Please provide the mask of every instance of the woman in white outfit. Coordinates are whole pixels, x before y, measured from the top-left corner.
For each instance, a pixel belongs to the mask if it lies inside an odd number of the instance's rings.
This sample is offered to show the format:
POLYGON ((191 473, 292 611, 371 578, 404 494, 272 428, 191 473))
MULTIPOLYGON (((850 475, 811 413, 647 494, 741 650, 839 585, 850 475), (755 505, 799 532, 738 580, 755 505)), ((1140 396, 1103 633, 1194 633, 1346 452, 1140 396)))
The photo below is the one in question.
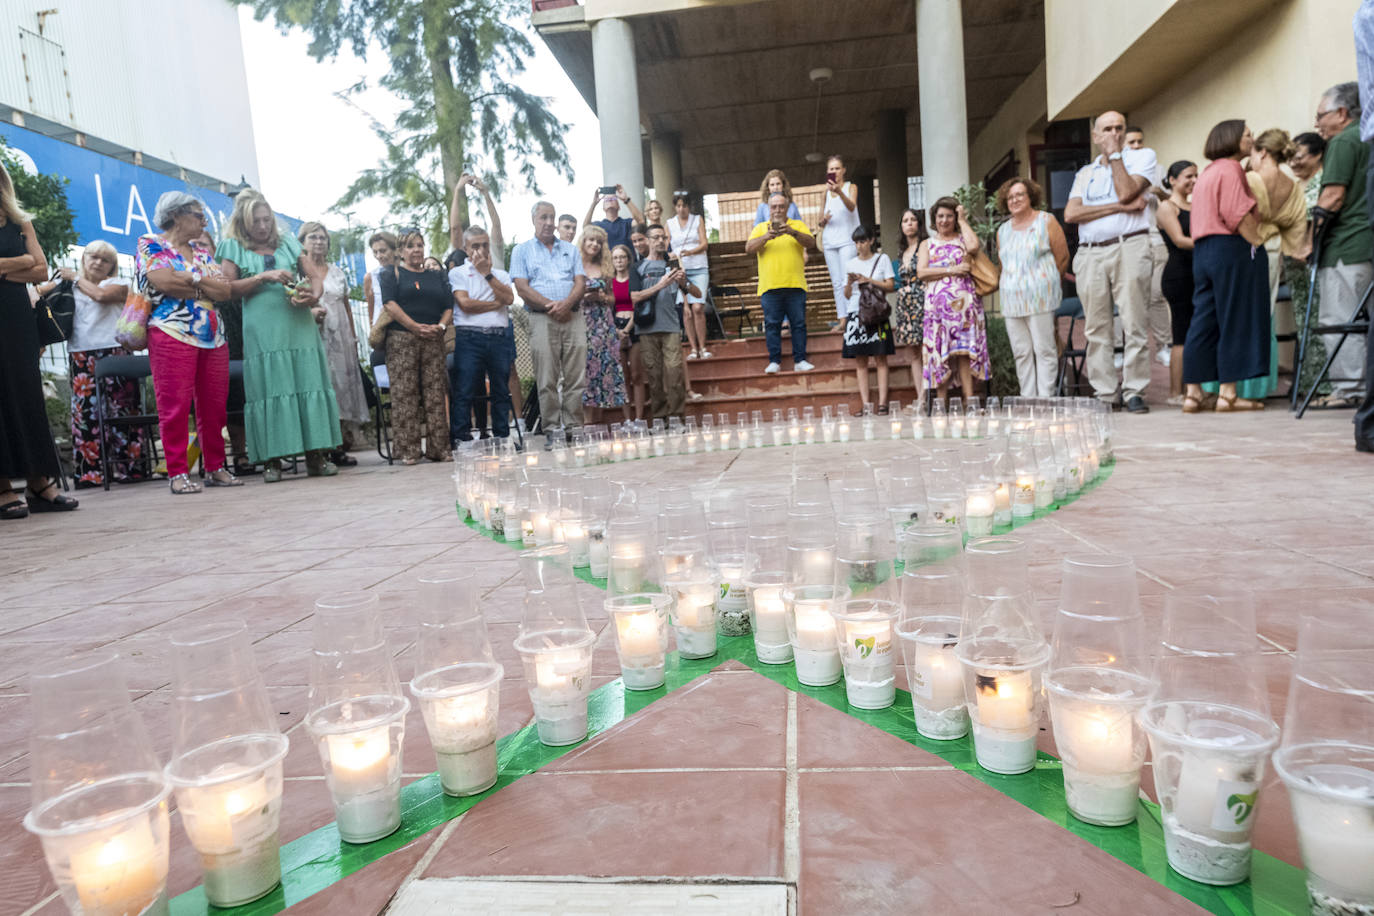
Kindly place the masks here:
POLYGON ((1065 235, 1056 218, 1042 209, 1045 200, 1042 188, 1033 180, 1017 177, 1006 181, 996 192, 997 208, 1011 216, 998 229, 998 249, 1001 261, 1000 305, 1014 356, 1022 397, 1053 397, 1057 365, 1054 313, 1062 301, 1062 273, 1068 269, 1069 255, 1065 235))
POLYGON ((701 216, 690 212, 689 195, 676 193, 673 199, 674 217, 667 220, 667 227, 670 237, 670 249, 689 280, 689 290, 694 285, 700 295, 694 297, 685 290, 680 292, 683 304, 683 323, 687 334, 690 351, 686 358, 709 358, 712 354, 706 350, 707 333, 704 309, 709 280, 708 244, 705 223, 701 216))
POLYGON ((856 189, 853 183, 845 181, 846 169, 842 156, 830 156, 827 165, 827 190, 822 214, 818 222, 825 261, 832 284, 838 320, 843 321, 846 317, 846 298, 844 292, 849 261, 858 255, 852 237, 859 224, 856 189))

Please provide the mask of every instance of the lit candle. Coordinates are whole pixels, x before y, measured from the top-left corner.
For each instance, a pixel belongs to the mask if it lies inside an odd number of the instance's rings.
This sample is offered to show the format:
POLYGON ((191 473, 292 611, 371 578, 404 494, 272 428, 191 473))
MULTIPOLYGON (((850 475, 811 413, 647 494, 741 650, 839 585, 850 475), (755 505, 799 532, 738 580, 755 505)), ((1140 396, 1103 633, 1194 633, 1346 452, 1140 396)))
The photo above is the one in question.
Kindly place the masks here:
POLYGON ((838 434, 839 442, 844 443, 848 443, 851 438, 851 427, 849 421, 843 420, 838 423, 838 434))
POLYGON ((978 764, 995 773, 1012 774, 1026 772, 1033 768, 1036 757, 1037 728, 1033 680, 1030 671, 991 671, 974 669, 975 710, 973 717, 974 744, 978 764))
POLYGON ((843 619, 840 624, 842 636, 839 642, 845 675, 847 700, 852 707, 868 709, 880 709, 891 705, 895 698, 895 666, 892 648, 892 619, 884 617, 872 619, 843 619))
POLYGON ((801 428, 798 423, 794 422, 787 427, 788 439, 788 444, 793 445, 799 444, 801 435, 801 428))
POLYGON ((436 758, 441 784, 446 794, 460 796, 478 794, 495 784, 497 777, 496 737, 497 721, 490 697, 492 691, 484 689, 465 694, 437 699, 423 711, 436 758))
POLYGON ((805 444, 814 444, 816 436, 816 425, 808 423, 803 430, 805 444))
POLYGON ((824 443, 829 444, 835 440, 835 422, 828 420, 822 420, 821 427, 822 439, 824 443))
POLYGON ((1005 480, 998 484, 995 493, 995 502, 994 525, 1007 525, 1011 524, 1013 517, 1011 502, 1011 492, 1012 488, 1005 480))
MULTIPOLYGON (((843 669, 838 647, 836 623, 830 612, 834 595, 828 594, 823 598, 809 598, 798 595, 795 590, 783 593, 790 596, 789 629, 798 681, 807 686, 826 686, 837 682, 843 669)), ((819 588, 814 591, 831 591, 819 588)))
POLYGON ((327 776, 335 802, 337 829, 342 840, 357 843, 368 842, 393 833, 400 823, 400 775, 398 762, 391 751, 390 726, 383 725, 348 733, 325 736, 328 757, 327 776))
POLYGON ((597 523, 588 528, 588 555, 590 575, 595 578, 606 578, 608 574, 609 558, 608 546, 604 525, 597 523))
POLYGON ((532 532, 537 546, 547 546, 554 543, 552 521, 548 513, 543 510, 532 510, 532 532))
POLYGON ((728 428, 722 428, 719 432, 719 447, 722 451, 730 449, 731 437, 731 430, 728 428))
POLYGON ((613 451, 613 442, 610 440, 602 439, 597 443, 598 455, 601 462, 605 463, 611 460, 613 451))
POLYGON ((573 448, 573 454, 574 466, 580 468, 585 467, 587 456, 587 450, 585 446, 577 446, 573 448))
POLYGON ((578 519, 567 519, 562 522, 562 539, 569 547, 570 558, 574 568, 586 568, 590 565, 589 546, 589 539, 587 529, 578 519))
MULTIPOLYGON (((280 881, 278 830, 281 793, 281 757, 264 769, 246 773, 237 765, 225 764, 208 774, 205 785, 179 785, 176 790, 177 804, 188 836, 201 859, 206 897, 214 906, 229 907, 248 903, 270 892, 280 881)), ((285 755, 285 739, 280 739, 280 755, 285 755)))
POLYGON ((547 646, 548 633, 532 633, 517 638, 516 647, 524 659, 539 740, 548 746, 563 746, 581 741, 587 734, 587 694, 592 648, 596 638, 591 634, 579 635, 574 645, 547 646))
POLYGON ((1302 788, 1291 787, 1289 792, 1303 860, 1309 874, 1308 885, 1314 912, 1368 912, 1374 902, 1374 819, 1371 815, 1371 801, 1374 797, 1374 773, 1364 768, 1338 764, 1309 766, 1303 774, 1302 788), (1322 910, 1317 907, 1328 902, 1332 905, 1322 910))
POLYGON ((165 843, 160 851, 149 818, 137 818, 112 836, 102 830, 98 840, 71 853, 71 873, 83 914, 94 916, 120 916, 142 913, 162 896, 169 867, 165 843))
POLYGON ((700 435, 695 431, 689 431, 686 435, 687 454, 694 454, 698 451, 698 446, 700 435))
POLYGON ((963 438, 965 431, 965 422, 962 416, 952 416, 948 418, 948 433, 950 438, 963 438))
POLYGON ((908 680, 913 699, 915 717, 918 730, 923 736, 940 740, 949 740, 961 737, 968 732, 968 717, 966 712, 962 670, 954 651, 957 641, 956 634, 946 634, 947 640, 941 641, 915 640, 911 648, 911 661, 907 669, 908 680))
POLYGON ((663 618, 658 608, 650 604, 645 604, 642 611, 614 611, 618 654, 620 660, 623 683, 627 689, 636 690, 654 689, 663 686, 666 657, 666 635, 663 618))
POLYGON ((783 586, 779 584, 751 585, 748 590, 751 607, 751 625, 753 630, 756 654, 760 662, 768 664, 783 664, 792 660, 793 654, 786 627, 786 610, 782 595, 783 586))
POLYGON ((625 446, 623 442, 619 440, 614 440, 611 445, 611 459, 615 462, 622 462, 625 458, 625 446))
POLYGON ((534 468, 539 466, 540 457, 537 452, 527 452, 525 455, 525 466, 528 468, 534 468))
POLYGON ((802 581, 806 583, 823 583, 831 580, 834 567, 834 550, 829 548, 812 548, 804 551, 802 559, 802 581))
POLYGON ((658 614, 651 608, 639 613, 618 615, 617 620, 617 635, 622 656, 629 658, 639 658, 661 655, 659 643, 660 628, 658 614))
POLYGON ((675 583, 672 588, 675 600, 672 614, 679 654, 682 658, 691 659, 712 657, 717 650, 716 616, 714 604, 716 584, 709 579, 675 583))
POLYGON ((899 415, 898 417, 893 417, 890 421, 890 438, 894 440, 902 439, 903 422, 899 415))
POLYGON ((1051 694, 1051 713, 1056 741, 1063 764, 1067 806, 1073 815, 1086 822, 1106 826, 1128 824, 1136 818, 1140 770, 1143 757, 1136 754, 1137 739, 1134 722, 1135 706, 1110 706, 1056 691, 1051 694))
POLYGON ((609 573, 608 588, 614 594, 624 594, 644 591, 648 577, 644 545, 636 541, 617 543, 610 555, 608 567, 609 573))
POLYGON ((661 435, 656 435, 652 437, 653 453, 655 457, 665 457, 667 450, 667 441, 665 437, 661 435))
POLYGON ((974 537, 990 535, 992 531, 996 506, 993 488, 989 486, 971 487, 968 491, 965 508, 965 524, 969 536, 974 537))
POLYGON ((945 438, 948 426, 948 419, 943 415, 933 415, 931 419, 933 438, 945 438))
POLYGON ((1035 476, 1029 473, 1023 473, 1017 475, 1012 510, 1014 518, 1027 518, 1033 516, 1037 500, 1037 490, 1035 476))
POLYGON ((811 650, 828 650, 833 648, 836 635, 835 623, 827 608, 798 602, 796 609, 796 628, 797 632, 796 647, 811 650))

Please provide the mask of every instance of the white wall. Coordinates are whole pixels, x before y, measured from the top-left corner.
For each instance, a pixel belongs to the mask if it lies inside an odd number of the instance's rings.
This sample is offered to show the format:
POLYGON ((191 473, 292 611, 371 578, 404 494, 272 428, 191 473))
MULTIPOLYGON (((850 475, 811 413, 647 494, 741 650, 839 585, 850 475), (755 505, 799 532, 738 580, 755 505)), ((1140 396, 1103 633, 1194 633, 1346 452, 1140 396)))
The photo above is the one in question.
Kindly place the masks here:
POLYGON ((66 124, 87 134, 234 184, 244 174, 253 185, 259 181, 237 9, 226 0, 3 0, 0 4, 0 104, 66 124), (36 111, 25 82, 19 28, 38 31, 37 11, 54 8, 60 12, 46 17, 43 35, 64 47, 71 98, 70 110, 36 111))

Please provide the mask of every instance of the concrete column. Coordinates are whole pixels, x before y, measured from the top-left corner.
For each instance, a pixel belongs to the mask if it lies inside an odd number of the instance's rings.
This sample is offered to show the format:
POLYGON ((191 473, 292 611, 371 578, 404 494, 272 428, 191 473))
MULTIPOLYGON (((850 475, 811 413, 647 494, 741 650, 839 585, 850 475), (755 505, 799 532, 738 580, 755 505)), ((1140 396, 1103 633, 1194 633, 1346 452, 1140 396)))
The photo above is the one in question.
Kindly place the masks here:
POLYGON ((873 225, 875 221, 874 191, 873 186, 874 176, 870 174, 859 174, 851 178, 855 185, 856 209, 860 222, 869 225, 873 225))
POLYGON ((886 109, 878 113, 876 128, 878 193, 881 222, 881 237, 886 251, 895 253, 901 242, 900 222, 902 213, 907 208, 907 172, 906 115, 903 109, 886 109))
POLYGON ((644 178, 633 29, 627 20, 611 18, 593 22, 591 29, 594 74, 603 163, 603 183, 609 185, 620 184, 637 204, 644 199, 644 178))
POLYGON ((665 213, 672 213, 671 196, 674 191, 683 187, 680 140, 676 133, 654 134, 651 143, 652 184, 656 198, 664 207, 665 213))
POLYGON ((927 200, 932 201, 951 192, 968 181, 968 132, 965 87, 961 0, 915 0, 922 159, 927 200))

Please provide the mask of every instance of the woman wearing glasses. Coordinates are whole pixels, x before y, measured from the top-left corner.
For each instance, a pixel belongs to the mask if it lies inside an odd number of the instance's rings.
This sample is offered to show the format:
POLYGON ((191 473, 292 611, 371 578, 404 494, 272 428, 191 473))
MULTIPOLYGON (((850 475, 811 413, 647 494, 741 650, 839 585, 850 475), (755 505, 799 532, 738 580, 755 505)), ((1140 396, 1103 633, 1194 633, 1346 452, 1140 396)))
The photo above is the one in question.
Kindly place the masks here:
POLYGON ((281 479, 281 459, 305 453, 308 476, 334 476, 339 470, 326 456, 341 442, 337 404, 324 347, 316 322, 325 316, 319 301, 323 286, 319 280, 300 282, 302 246, 294 236, 279 233, 272 208, 258 191, 249 189, 237 195, 232 216, 217 252, 234 297, 243 299, 245 423, 249 461, 265 464, 264 481, 271 484, 281 479))
POLYGON ((149 357, 159 418, 160 435, 173 495, 200 493, 201 487, 190 479, 187 453, 189 416, 194 403, 199 446, 202 452, 208 486, 238 486, 242 483, 225 468, 225 450, 222 435, 226 415, 229 357, 223 329, 212 303, 232 298, 229 285, 223 278, 210 250, 199 241, 207 223, 203 202, 184 192, 168 191, 159 198, 153 218, 161 233, 141 236, 137 247, 135 285, 152 305, 147 332, 149 357))

